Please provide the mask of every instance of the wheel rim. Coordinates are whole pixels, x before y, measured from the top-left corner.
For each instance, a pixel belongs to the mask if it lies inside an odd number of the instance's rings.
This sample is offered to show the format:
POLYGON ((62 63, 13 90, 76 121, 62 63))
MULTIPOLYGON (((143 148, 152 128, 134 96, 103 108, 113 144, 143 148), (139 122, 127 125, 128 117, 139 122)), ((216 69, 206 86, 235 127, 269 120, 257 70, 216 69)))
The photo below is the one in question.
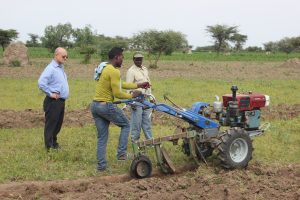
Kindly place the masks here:
POLYGON ((140 177, 146 177, 148 176, 150 172, 150 168, 147 162, 143 161, 141 162, 139 162, 136 167, 136 174, 140 177))
POLYGON ((232 160, 237 163, 241 162, 247 157, 248 151, 248 145, 245 139, 241 138, 237 138, 231 143, 229 152, 232 160))

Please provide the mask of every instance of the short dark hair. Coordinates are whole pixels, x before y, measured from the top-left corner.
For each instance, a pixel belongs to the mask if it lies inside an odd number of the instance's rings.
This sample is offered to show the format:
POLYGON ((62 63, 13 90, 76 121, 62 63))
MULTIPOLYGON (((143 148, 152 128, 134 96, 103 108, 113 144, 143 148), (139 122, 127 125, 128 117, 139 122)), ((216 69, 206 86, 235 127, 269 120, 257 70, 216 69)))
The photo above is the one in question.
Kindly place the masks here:
POLYGON ((119 47, 114 47, 109 51, 108 56, 109 60, 113 59, 113 58, 122 54, 123 53, 123 49, 119 47))

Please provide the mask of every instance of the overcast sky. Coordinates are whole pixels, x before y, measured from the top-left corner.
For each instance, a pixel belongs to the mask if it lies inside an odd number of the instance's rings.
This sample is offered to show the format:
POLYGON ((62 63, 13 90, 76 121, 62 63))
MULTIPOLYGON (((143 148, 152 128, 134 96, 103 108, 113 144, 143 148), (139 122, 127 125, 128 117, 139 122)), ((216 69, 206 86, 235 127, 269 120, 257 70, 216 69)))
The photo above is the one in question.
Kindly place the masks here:
POLYGON ((130 37, 139 32, 151 29, 162 30, 170 30, 179 31, 185 34, 190 45, 199 46, 211 45, 212 41, 208 34, 205 30, 206 26, 219 24, 231 26, 239 26, 240 33, 249 36, 245 46, 261 46, 265 43, 271 41, 277 41, 285 37, 292 37, 300 35, 300 0, 146 0, 55 0, 0 0, 0 29, 16 29, 19 33, 19 40, 24 41, 29 40, 28 33, 43 35, 45 27, 51 25, 57 26, 60 23, 71 23, 73 28, 81 28, 89 24, 99 34, 103 34, 107 36, 117 36, 115 35, 130 37))

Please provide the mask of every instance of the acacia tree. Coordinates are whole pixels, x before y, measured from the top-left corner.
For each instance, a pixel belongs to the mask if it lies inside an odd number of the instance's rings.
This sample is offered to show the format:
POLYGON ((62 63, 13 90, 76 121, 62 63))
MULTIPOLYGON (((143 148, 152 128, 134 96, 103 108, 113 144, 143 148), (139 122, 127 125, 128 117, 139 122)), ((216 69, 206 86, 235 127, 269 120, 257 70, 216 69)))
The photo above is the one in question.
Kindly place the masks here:
POLYGON ((41 38, 42 44, 47 48, 51 50, 51 52, 54 52, 57 47, 70 47, 72 46, 72 42, 71 41, 73 32, 72 25, 69 23, 65 23, 67 24, 58 24, 57 26, 53 26, 51 25, 46 27, 44 33, 44 37, 41 38))
POLYGON ((228 42, 230 41, 233 36, 233 35, 238 33, 237 26, 233 26, 221 25, 218 24, 214 26, 207 26, 207 28, 206 30, 214 40, 215 50, 216 50, 218 54, 229 46, 228 42))
POLYGON ((39 40, 39 36, 37 34, 29 33, 30 40, 26 41, 26 46, 29 47, 39 47, 40 45, 39 41, 37 40, 39 40))
POLYGON ((0 30, 0 44, 2 47, 3 52, 5 48, 12 40, 13 42, 13 40, 18 38, 18 32, 16 30, 12 29, 5 30, 1 29, 0 30))
POLYGON ((147 56, 149 60, 150 64, 150 67, 155 68, 157 68, 157 64, 159 60, 161 55, 164 53, 167 55, 171 55, 174 51, 184 48, 188 48, 188 43, 185 37, 185 35, 180 32, 170 31, 172 30, 166 31, 148 30, 150 31, 143 31, 133 37, 131 43, 131 47, 134 49, 142 50, 147 52, 147 56), (153 61, 152 59, 153 56, 153 61))
POLYGON ((244 45, 247 40, 247 35, 243 35, 238 33, 235 33, 230 39, 234 44, 235 42, 235 47, 233 48, 237 51, 238 51, 242 50, 242 46, 244 45))

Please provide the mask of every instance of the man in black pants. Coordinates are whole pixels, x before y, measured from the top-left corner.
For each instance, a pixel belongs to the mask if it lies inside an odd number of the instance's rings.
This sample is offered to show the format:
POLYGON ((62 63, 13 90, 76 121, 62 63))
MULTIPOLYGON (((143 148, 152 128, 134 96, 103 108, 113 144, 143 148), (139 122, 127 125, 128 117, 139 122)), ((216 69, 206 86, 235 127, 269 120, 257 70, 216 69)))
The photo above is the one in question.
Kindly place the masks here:
POLYGON ((45 68, 40 77, 38 81, 38 86, 46 95, 44 100, 43 107, 45 114, 44 140, 46 149, 49 150, 50 148, 57 149, 60 147, 57 141, 57 136, 61 128, 63 122, 65 106, 65 101, 69 95, 69 88, 66 74, 64 71, 64 64, 68 57, 67 52, 64 48, 58 47, 55 51, 54 58, 49 65, 45 68))

